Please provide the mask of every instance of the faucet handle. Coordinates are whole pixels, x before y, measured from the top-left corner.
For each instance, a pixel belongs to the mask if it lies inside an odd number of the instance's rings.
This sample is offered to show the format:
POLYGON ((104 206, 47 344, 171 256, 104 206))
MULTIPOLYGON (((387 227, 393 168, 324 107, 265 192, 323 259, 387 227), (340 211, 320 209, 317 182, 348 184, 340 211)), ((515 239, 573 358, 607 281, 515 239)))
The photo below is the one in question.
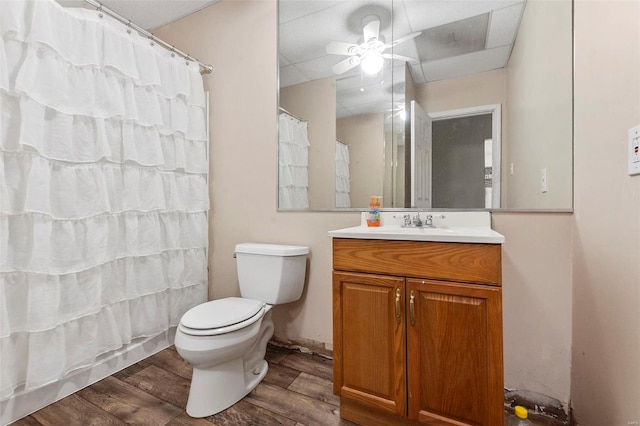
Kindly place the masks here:
POLYGON ((402 221, 402 226, 406 227, 411 225, 411 223, 412 223, 410 214, 406 214, 402 215, 396 215, 392 216, 396 219, 397 219, 401 218, 403 222, 402 221))
POLYGON ((425 220, 425 225, 428 226, 433 226, 433 219, 443 219, 446 217, 442 214, 436 214, 438 215, 428 214, 425 220))

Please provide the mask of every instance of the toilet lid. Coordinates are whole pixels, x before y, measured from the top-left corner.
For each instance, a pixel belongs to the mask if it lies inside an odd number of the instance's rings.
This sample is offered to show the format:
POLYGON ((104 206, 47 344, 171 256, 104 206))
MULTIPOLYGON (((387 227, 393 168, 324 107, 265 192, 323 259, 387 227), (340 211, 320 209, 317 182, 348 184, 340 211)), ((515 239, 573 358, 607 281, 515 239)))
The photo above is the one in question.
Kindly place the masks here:
POLYGON ((215 300, 201 304, 192 308, 184 314, 180 322, 185 327, 198 330, 207 330, 225 327, 242 322, 256 315, 263 307, 265 303, 260 301, 249 299, 232 297, 228 298, 215 300))

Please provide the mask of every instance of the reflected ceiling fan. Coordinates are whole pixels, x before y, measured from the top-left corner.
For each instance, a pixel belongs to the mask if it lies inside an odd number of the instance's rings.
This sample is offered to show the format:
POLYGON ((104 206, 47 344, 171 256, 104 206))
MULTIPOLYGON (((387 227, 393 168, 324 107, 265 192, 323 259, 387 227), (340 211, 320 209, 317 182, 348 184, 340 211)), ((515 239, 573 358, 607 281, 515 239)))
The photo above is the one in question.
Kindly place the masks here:
POLYGON ((375 74, 381 70, 384 63, 384 59, 392 59, 413 62, 417 59, 390 53, 384 53, 386 49, 393 47, 401 43, 419 36, 422 32, 415 32, 388 43, 383 43, 380 39, 380 18, 375 15, 371 15, 364 18, 362 22, 367 22, 363 27, 363 31, 364 41, 360 45, 346 42, 332 41, 326 47, 327 54, 342 55, 350 56, 332 67, 332 71, 336 74, 341 74, 359 65, 366 74, 375 74))

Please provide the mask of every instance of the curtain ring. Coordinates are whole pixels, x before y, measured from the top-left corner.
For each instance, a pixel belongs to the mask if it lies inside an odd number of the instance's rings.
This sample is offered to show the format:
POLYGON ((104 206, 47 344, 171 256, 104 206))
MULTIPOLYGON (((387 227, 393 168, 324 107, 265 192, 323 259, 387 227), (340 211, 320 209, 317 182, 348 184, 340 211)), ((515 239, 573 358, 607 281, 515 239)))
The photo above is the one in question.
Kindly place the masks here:
POLYGON ((128 20, 127 28, 128 26, 127 33, 130 34, 131 34, 131 20, 128 20))
POLYGON ((99 5, 97 9, 98 14, 99 18, 103 18, 102 4, 100 2, 99 5))
POLYGON ((171 52, 171 57, 175 57, 175 46, 172 45, 171 52))

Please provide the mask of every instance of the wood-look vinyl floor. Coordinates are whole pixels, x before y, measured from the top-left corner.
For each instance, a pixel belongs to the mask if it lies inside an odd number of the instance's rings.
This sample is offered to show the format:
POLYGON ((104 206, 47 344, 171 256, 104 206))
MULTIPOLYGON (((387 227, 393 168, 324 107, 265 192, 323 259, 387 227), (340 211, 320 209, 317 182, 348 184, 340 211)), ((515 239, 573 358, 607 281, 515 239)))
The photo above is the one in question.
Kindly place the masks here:
MULTIPOLYGON (((98 426, 117 425, 184 426, 272 426, 276 425, 295 426, 355 426, 355 424, 339 418, 339 398, 332 394, 332 360, 269 346, 266 357, 269 364, 269 370, 264 380, 245 398, 225 411, 204 419, 195 419, 188 416, 185 411, 192 372, 191 367, 181 359, 174 347, 168 348, 101 381, 15 422, 15 426, 98 426)), ((531 425, 559 426, 565 423, 532 419, 531 425)), ((516 417, 508 412, 505 416, 505 424, 510 424, 516 417)))
POLYGON ((165 350, 82 390, 17 421, 14 425, 21 426, 128 425, 173 426, 187 425, 204 426, 260 426, 283 425, 289 426, 336 425, 355 425, 339 418, 339 398, 332 394, 332 361, 324 358, 269 346, 266 358, 269 364, 269 370, 264 380, 247 397, 225 411, 204 419, 195 419, 188 416, 185 411, 192 372, 191 367, 180 358, 174 347, 165 350))

